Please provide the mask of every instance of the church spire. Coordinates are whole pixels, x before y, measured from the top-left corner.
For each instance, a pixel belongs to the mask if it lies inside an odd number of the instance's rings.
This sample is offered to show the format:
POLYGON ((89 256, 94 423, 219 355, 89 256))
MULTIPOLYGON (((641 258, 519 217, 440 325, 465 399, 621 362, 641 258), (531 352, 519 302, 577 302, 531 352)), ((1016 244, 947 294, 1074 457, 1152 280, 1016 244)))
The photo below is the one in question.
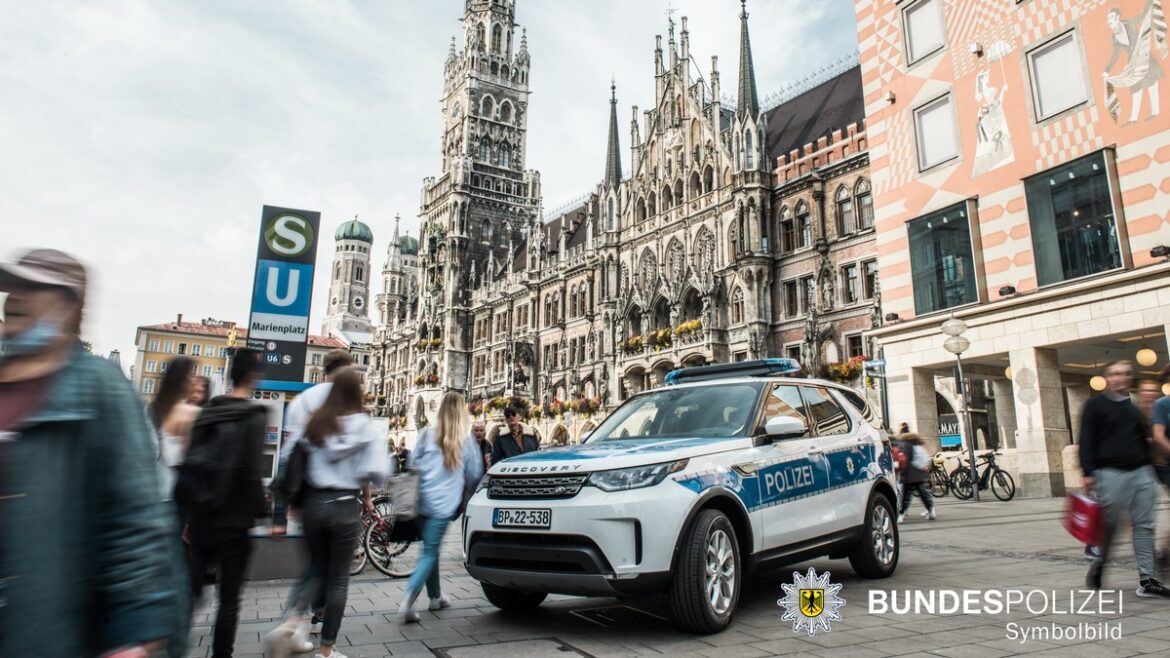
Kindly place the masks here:
POLYGON ((609 128, 608 146, 603 187, 607 189, 616 188, 621 181, 622 175, 616 104, 616 84, 611 80, 611 112, 609 128))
POLYGON ((759 108, 749 36, 746 7, 746 0, 741 0, 741 38, 737 115, 740 119, 747 117, 755 117, 759 112, 759 108))

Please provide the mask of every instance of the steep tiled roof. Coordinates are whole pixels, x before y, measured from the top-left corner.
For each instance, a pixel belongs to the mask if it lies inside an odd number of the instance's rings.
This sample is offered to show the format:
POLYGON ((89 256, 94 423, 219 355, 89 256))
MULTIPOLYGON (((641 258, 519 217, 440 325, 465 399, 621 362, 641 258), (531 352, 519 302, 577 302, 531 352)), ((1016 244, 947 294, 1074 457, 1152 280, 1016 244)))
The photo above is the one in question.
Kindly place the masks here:
POLYGON ((792 150, 814 142, 820 137, 829 135, 833 130, 844 130, 852 123, 863 124, 865 117, 864 100, 860 67, 857 66, 767 111, 767 156, 773 163, 779 155, 786 155, 792 150))

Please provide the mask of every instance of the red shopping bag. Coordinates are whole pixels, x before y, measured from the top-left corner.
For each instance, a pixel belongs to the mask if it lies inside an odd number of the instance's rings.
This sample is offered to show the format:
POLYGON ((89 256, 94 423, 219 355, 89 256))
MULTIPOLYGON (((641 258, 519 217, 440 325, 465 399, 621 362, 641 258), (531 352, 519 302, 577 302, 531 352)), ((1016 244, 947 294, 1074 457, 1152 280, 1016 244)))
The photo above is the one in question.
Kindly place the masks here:
POLYGON ((1103 521, 1103 512, 1101 504, 1084 493, 1072 492, 1067 495, 1067 503, 1064 521, 1065 528, 1073 537, 1083 544, 1096 545, 1100 543, 1103 521))

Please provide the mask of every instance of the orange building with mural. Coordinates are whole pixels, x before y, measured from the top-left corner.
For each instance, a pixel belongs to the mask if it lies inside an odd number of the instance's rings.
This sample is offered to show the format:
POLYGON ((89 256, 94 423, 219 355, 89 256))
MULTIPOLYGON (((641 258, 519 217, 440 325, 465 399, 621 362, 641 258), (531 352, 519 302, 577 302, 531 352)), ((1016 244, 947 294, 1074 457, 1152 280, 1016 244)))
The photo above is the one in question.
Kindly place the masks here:
POLYGON ((884 326, 871 332, 884 351, 892 423, 905 421, 925 434, 946 434, 962 410, 939 325, 952 314, 966 321, 970 347, 964 352, 976 446, 1001 448, 1025 495, 1060 495, 1066 486, 1080 486, 1075 445, 1081 405, 1093 393, 1096 370, 1108 359, 1138 360, 1139 377, 1151 377, 1167 363, 1167 327, 1170 323, 1170 274, 1165 245, 1170 244, 1170 67, 1164 0, 856 0, 873 185, 884 326))

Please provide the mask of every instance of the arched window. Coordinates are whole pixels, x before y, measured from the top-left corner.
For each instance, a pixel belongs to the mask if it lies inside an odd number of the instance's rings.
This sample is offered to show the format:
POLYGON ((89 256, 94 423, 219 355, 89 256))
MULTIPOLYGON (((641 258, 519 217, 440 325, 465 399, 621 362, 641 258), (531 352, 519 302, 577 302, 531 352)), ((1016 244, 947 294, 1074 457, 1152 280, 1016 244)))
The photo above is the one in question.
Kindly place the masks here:
POLYGON ((812 245, 811 222, 809 208, 802 200, 798 205, 796 211, 796 248, 806 248, 812 245))
POLYGON ((647 207, 647 212, 648 216, 652 216, 657 214, 657 206, 656 197, 652 192, 648 198, 647 207))
POLYGON ((491 162, 491 151, 492 143, 490 138, 486 136, 483 136, 480 141, 479 154, 480 161, 491 162))
POLYGON ((607 201, 607 230, 611 231, 615 230, 615 218, 614 201, 611 196, 607 201))
POLYGON ((670 186, 669 185, 662 187, 661 202, 663 211, 669 210, 674 205, 670 186))
POLYGON ((842 185, 838 189, 835 196, 836 204, 836 222, 838 235, 843 236, 854 233, 855 225, 853 199, 849 189, 842 185))
POLYGON ((736 287, 731 298, 731 323, 734 325, 744 323, 744 295, 742 288, 736 287))
POLYGON ((485 26, 481 23, 477 25, 476 31, 477 45, 477 49, 482 52, 484 50, 486 41, 485 34, 485 26))
POLYGON ((364 275, 364 270, 362 266, 357 266, 355 273, 355 280, 362 283, 364 275))
POLYGON ((491 75, 496 76, 499 74, 499 66, 498 62, 492 61, 490 67, 491 75))
POLYGON ((507 123, 511 121, 512 109, 511 103, 505 101, 500 103, 499 108, 499 121, 507 123))
POLYGON ((696 171, 691 174, 689 181, 689 185, 690 191, 689 198, 693 200, 693 199, 697 198, 703 194, 702 185, 699 173, 696 171))
POLYGON ((754 167, 754 159, 753 154, 754 150, 753 145, 753 134, 751 129, 747 129, 744 133, 745 166, 750 169, 754 167))
POLYGON ((497 54, 501 52, 502 34, 501 26, 497 24, 492 28, 492 37, 491 48, 492 52, 497 54))
POLYGON ((492 118, 494 106, 494 102, 491 96, 484 96, 481 102, 481 116, 488 118, 492 118))
POLYGON ((505 65, 501 67, 500 74, 505 80, 510 79, 509 67, 505 65))
POLYGON ((703 195, 713 191, 715 187, 714 180, 714 169, 709 164, 704 173, 703 188, 703 195))
POLYGON ((646 203, 644 199, 639 199, 636 206, 636 216, 635 218, 637 222, 643 222, 647 217, 647 207, 646 203))
POLYGON ((498 165, 501 167, 506 168, 511 166, 511 146, 506 142, 501 142, 498 147, 498 165))
POLYGON ((673 196, 675 206, 676 205, 681 205, 683 202, 683 188, 682 179, 677 179, 674 185, 673 196))
POLYGON ((873 203, 870 185, 867 179, 862 178, 858 182, 856 188, 856 201, 858 212, 858 230, 864 230, 874 227, 874 216, 873 203))
POLYGON ((787 206, 781 208, 779 215, 780 247, 782 253, 791 253, 795 248, 796 240, 795 225, 791 211, 787 206))

